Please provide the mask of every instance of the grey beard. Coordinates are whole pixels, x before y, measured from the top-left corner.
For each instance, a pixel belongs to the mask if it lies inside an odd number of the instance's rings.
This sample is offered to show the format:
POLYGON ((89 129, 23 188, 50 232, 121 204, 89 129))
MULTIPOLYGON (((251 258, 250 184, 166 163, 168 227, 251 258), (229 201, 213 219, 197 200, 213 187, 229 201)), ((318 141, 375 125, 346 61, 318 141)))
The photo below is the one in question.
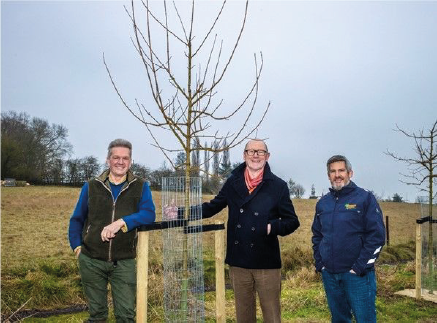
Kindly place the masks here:
POLYGON ((347 186, 350 182, 350 179, 349 181, 344 184, 344 185, 340 187, 332 185, 332 189, 336 191, 340 191, 343 187, 347 186))

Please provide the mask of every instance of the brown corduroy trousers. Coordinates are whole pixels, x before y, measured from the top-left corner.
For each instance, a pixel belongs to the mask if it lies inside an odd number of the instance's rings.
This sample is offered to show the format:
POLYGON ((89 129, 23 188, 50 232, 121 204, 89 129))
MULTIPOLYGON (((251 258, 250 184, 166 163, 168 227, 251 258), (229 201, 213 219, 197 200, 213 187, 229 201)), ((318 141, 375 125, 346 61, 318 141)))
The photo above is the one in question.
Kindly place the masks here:
POLYGON ((230 266, 230 278, 235 297, 236 315, 238 323, 252 323, 256 322, 256 292, 258 295, 263 315, 263 321, 267 323, 276 323, 281 322, 281 308, 280 304, 281 284, 281 274, 280 269, 247 269, 238 267, 230 266))

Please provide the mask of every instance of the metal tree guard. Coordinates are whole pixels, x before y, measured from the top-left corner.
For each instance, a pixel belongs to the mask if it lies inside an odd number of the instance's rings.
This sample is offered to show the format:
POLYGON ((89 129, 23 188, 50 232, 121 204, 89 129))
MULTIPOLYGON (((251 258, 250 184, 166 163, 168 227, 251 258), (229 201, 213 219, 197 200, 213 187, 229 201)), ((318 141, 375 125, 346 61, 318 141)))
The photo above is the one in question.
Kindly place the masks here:
MULTIPOLYGON (((181 225, 186 220, 182 211, 178 217, 178 211, 170 219, 163 211, 163 221, 170 220, 168 229, 162 231, 163 243, 164 289, 164 313, 166 322, 203 322, 205 314, 204 307, 203 253, 202 245, 201 216, 201 208, 195 206, 200 206, 202 202, 201 178, 190 178, 189 197, 190 208, 188 215, 190 226, 181 225)), ((170 177, 162 179, 162 201, 163 209, 167 206, 181 206, 186 205, 185 177, 170 177)))
POLYGON ((200 206, 202 201, 201 178, 191 178, 190 187, 190 204, 189 217, 185 220, 183 210, 169 215, 165 214, 164 207, 171 205, 184 205, 185 197, 185 177, 163 178, 162 194, 163 221, 146 225, 139 228, 137 259, 137 322, 147 322, 148 259, 149 239, 149 230, 162 230, 163 244, 164 286, 164 320, 168 322, 201 322, 205 321, 204 300, 202 233, 215 230, 216 300, 216 322, 225 322, 224 245, 224 224, 219 222, 214 225, 202 225, 201 214, 201 208, 196 206, 200 206), (184 248, 188 257, 185 265, 184 265, 184 248))
MULTIPOLYGON (((424 293, 436 294, 437 286, 437 236, 436 231, 437 220, 427 215, 428 205, 421 205, 422 217, 416 220, 416 294, 416 298, 421 298, 424 293), (435 230, 430 230, 431 225, 435 230), (430 236, 430 231, 432 231, 432 236, 430 236)), ((431 206, 434 208, 437 206, 433 205, 431 206)))

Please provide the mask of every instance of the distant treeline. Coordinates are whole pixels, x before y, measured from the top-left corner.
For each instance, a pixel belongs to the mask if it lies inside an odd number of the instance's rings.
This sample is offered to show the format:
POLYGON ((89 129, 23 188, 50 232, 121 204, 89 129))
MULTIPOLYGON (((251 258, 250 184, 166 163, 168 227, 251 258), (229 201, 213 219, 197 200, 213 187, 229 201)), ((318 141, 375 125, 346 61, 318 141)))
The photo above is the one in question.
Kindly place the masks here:
MULTIPOLYGON (((93 156, 88 156, 81 158, 71 158, 73 147, 67 140, 68 131, 64 126, 50 123, 46 120, 30 116, 24 112, 19 113, 12 111, 1 113, 1 179, 12 178, 38 185, 62 185, 81 186, 87 180, 99 174, 105 168, 105 164, 100 164, 97 158, 93 156)), ((203 192, 208 193, 217 193, 223 182, 230 172, 237 164, 231 165, 228 151, 224 151, 220 157, 218 153, 210 157, 209 152, 205 152, 203 164, 198 151, 192 157, 192 176, 202 176, 203 182, 203 192), (209 168, 210 160, 212 164, 209 168)), ((184 176, 185 153, 179 153, 174 162, 179 170, 175 171, 164 165, 156 170, 152 170, 148 167, 137 163, 133 164, 131 170, 137 175, 148 180, 152 189, 161 189, 161 177, 178 176, 184 176)))

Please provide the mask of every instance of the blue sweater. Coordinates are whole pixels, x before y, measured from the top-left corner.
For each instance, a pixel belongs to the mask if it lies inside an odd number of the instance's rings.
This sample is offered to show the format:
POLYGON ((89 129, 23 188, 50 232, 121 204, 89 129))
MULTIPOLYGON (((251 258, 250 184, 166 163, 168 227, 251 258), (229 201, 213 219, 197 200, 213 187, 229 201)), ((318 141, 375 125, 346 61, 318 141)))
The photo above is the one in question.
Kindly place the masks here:
MULTIPOLYGON (((74 211, 70 219, 69 236, 70 245, 73 250, 82 244, 82 230, 88 214, 88 183, 85 183, 81 191, 80 196, 74 211)), ((152 198, 151 191, 147 183, 144 183, 141 199, 138 206, 138 212, 129 215, 122 218, 126 224, 129 231, 138 227, 155 221, 155 207, 152 198)), ((119 184, 117 185, 110 183, 112 194, 115 200, 116 200, 124 183, 119 184)))

